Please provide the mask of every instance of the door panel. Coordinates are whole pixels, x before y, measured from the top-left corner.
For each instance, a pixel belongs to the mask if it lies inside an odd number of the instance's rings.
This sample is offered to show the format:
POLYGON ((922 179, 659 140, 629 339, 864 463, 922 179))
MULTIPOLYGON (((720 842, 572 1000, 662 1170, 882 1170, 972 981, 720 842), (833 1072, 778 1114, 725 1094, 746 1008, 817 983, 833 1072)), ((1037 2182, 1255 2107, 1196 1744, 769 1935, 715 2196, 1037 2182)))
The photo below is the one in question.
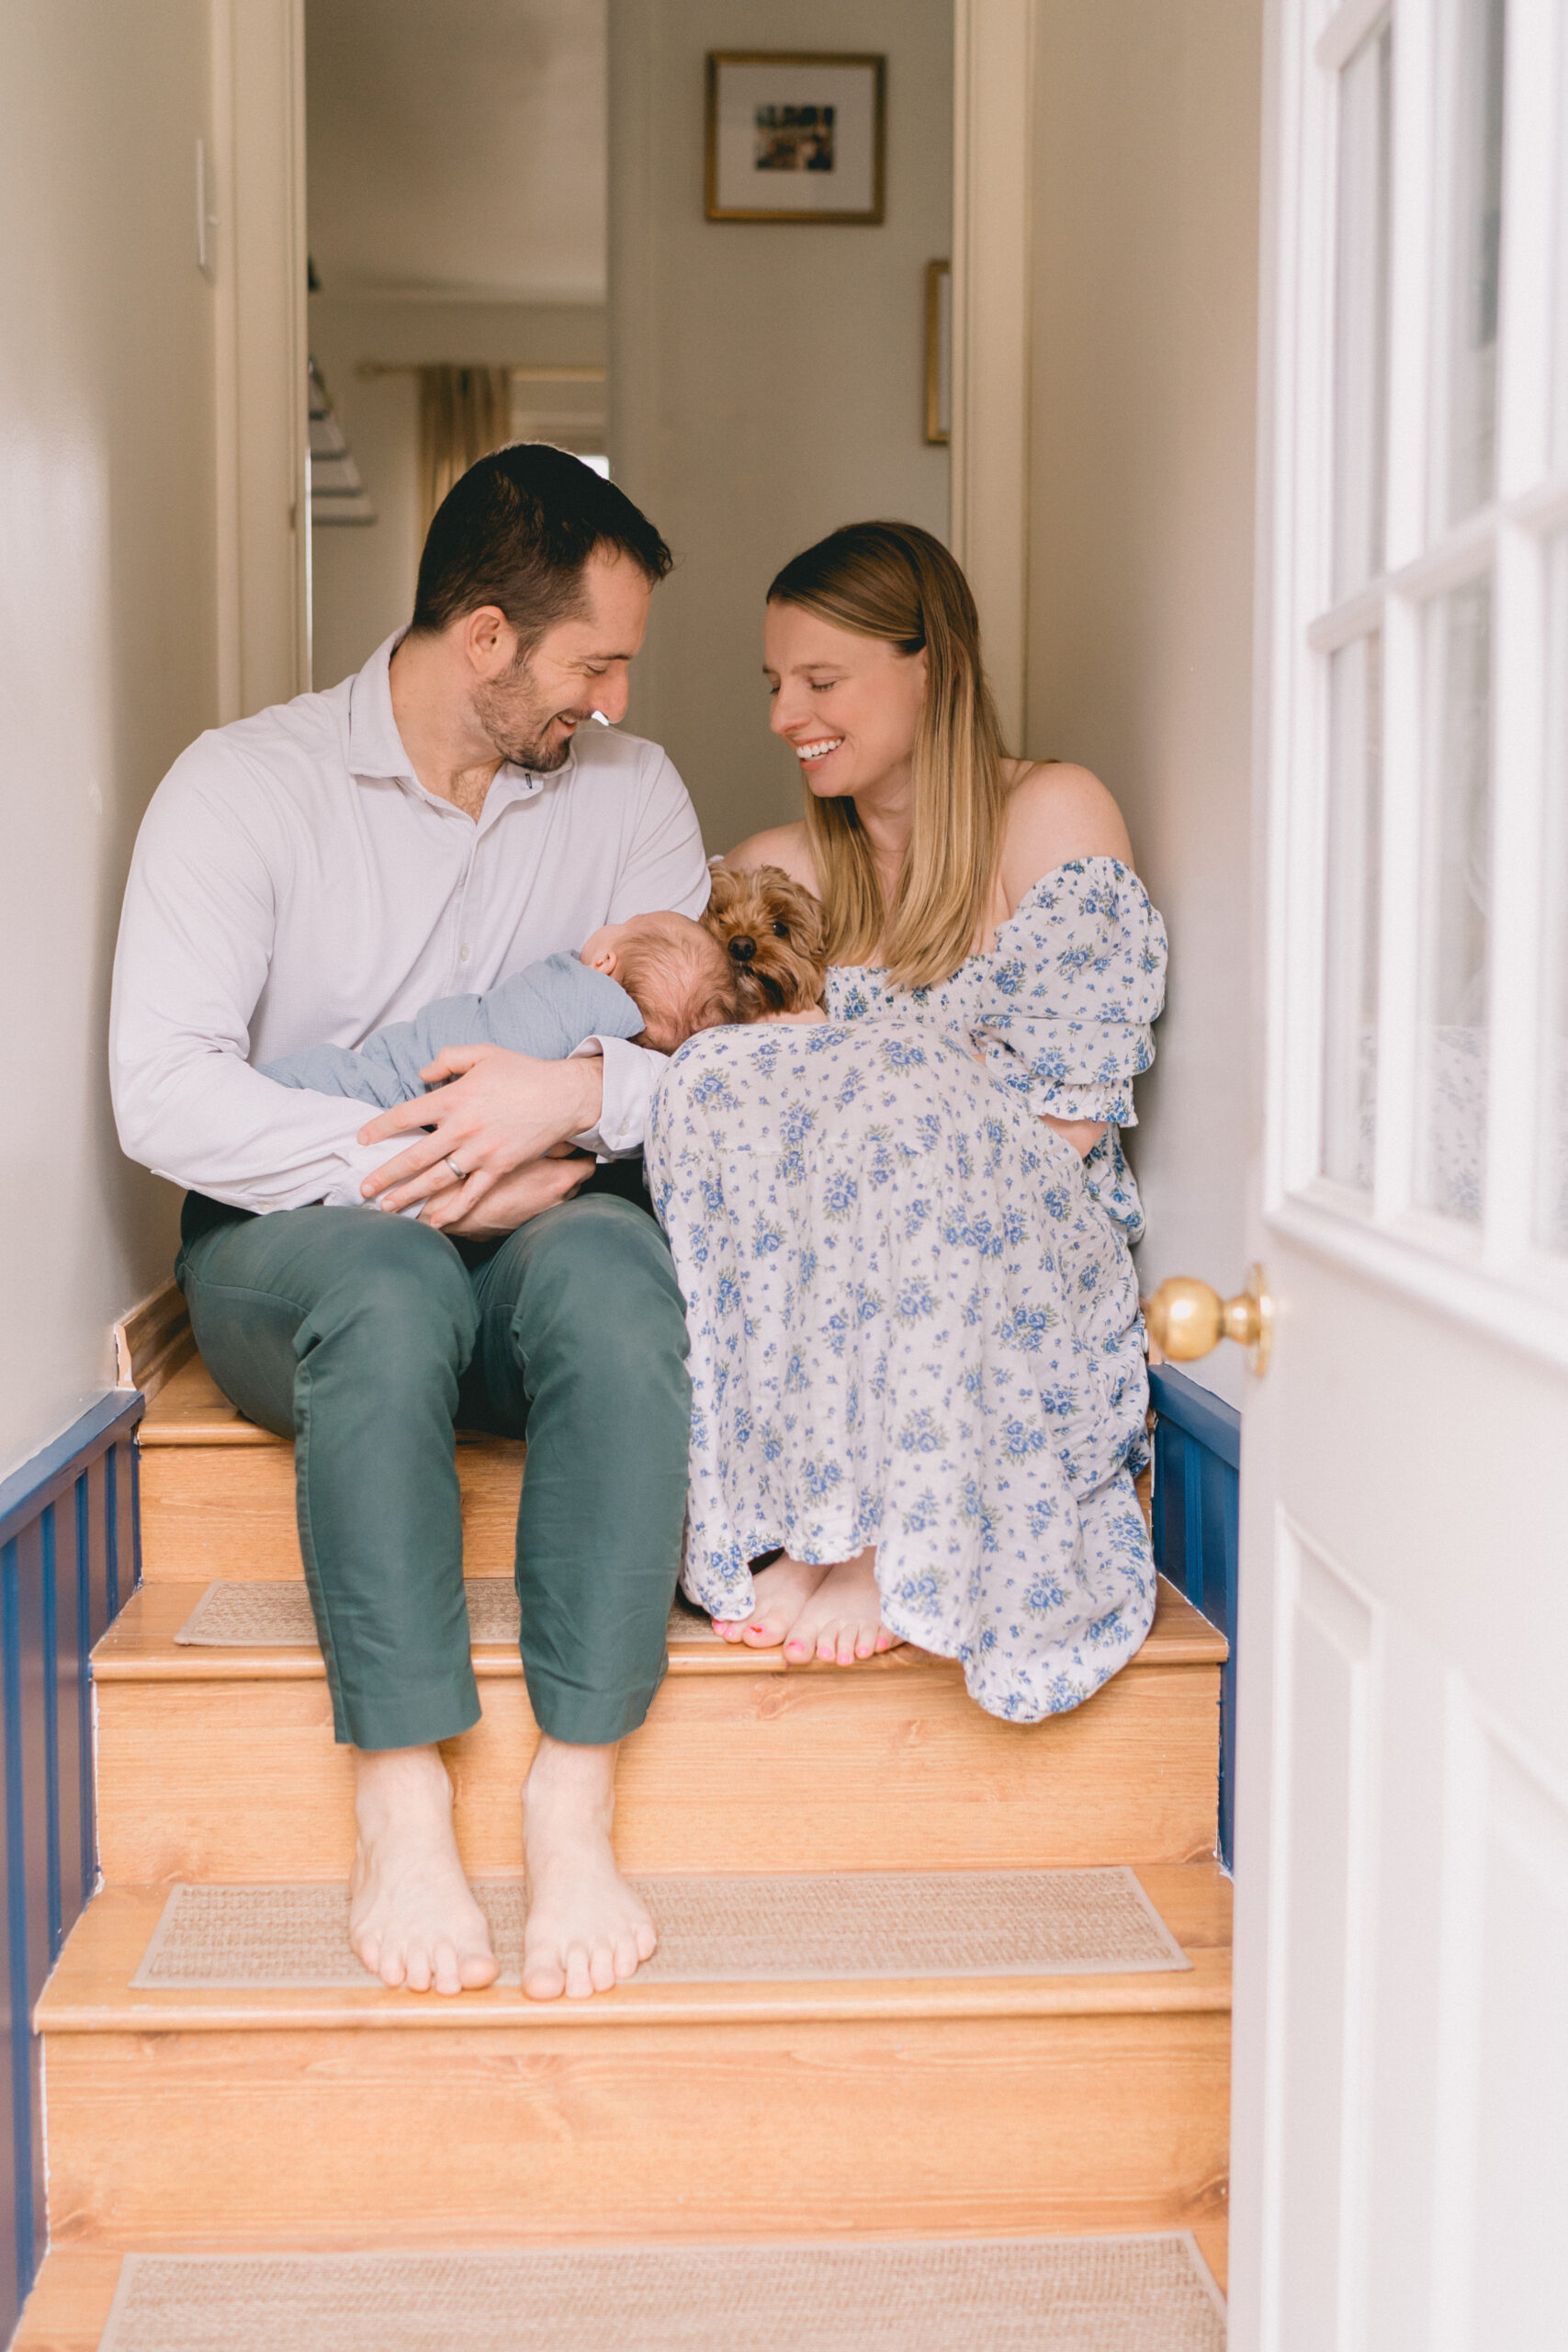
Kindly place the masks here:
POLYGON ((1269 96, 1274 242, 1266 263, 1264 614, 1259 640, 1264 1151, 1254 1231, 1278 1309, 1272 1367, 1251 1389, 1244 1423, 1237 1758, 1237 2015, 1232 2342, 1244 2352, 1555 2352, 1562 2340, 1559 2243, 1568 2191, 1568 1578, 1560 1489, 1568 1425, 1568 341, 1552 301, 1568 283, 1568 26, 1558 0, 1279 0, 1269 96))

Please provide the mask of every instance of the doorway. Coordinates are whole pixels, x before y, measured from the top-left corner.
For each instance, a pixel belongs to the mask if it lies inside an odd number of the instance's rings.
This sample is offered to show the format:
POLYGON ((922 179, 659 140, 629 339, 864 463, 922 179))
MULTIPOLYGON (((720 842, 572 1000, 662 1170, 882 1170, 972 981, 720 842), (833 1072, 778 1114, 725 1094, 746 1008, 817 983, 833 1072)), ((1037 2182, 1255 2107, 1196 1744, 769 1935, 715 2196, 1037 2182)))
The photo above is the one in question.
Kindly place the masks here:
POLYGON ((710 849, 795 813, 795 765, 769 736, 759 670, 759 619, 767 580, 799 548, 855 514, 894 514, 949 536, 949 417, 928 410, 928 381, 947 358, 931 267, 952 256, 953 0, 920 0, 893 15, 867 0, 716 0, 673 7, 654 0, 464 0, 443 11, 439 40, 420 0, 305 0, 310 421, 313 683, 333 684, 409 617, 423 528, 455 470, 507 438, 547 438, 604 468, 655 520, 677 555, 634 678, 629 729, 664 742, 693 794, 710 849), (885 198, 880 220, 710 219, 705 180, 708 55, 725 52, 882 58, 885 198))
POLYGON ((423 531, 455 470, 509 438, 544 438, 606 464, 607 111, 605 0, 460 0, 442 10, 438 38, 422 0, 306 0, 307 204, 310 281, 312 675, 324 687, 350 673, 410 616, 423 531))

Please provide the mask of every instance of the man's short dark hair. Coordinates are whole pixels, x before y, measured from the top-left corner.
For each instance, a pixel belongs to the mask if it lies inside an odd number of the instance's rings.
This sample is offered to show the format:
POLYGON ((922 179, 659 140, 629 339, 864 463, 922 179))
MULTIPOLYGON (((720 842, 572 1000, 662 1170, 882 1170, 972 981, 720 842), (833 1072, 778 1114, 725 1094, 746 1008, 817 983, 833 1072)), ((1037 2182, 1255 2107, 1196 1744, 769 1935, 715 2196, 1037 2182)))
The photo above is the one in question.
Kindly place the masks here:
POLYGON ((421 560, 412 629, 434 634, 485 605, 501 608, 527 654, 550 627, 584 611, 583 568, 597 549, 634 560, 653 585, 671 570, 671 553, 656 529, 622 492, 574 456, 546 443, 517 443, 481 458, 455 483, 430 525, 421 560))

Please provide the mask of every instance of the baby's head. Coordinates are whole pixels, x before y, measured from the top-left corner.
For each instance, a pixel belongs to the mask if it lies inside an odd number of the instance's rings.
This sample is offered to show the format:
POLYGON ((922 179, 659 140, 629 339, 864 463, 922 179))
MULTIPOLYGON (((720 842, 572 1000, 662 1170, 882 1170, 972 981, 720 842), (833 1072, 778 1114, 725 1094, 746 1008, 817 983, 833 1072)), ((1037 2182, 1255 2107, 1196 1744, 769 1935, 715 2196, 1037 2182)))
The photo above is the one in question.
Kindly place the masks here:
POLYGON ((603 926, 587 940, 580 953, 581 962, 613 978, 632 998, 644 1016, 644 1029, 638 1041, 670 1054, 700 1030, 736 1022, 740 1016, 730 963, 723 948, 703 925, 675 912, 657 911, 603 926))

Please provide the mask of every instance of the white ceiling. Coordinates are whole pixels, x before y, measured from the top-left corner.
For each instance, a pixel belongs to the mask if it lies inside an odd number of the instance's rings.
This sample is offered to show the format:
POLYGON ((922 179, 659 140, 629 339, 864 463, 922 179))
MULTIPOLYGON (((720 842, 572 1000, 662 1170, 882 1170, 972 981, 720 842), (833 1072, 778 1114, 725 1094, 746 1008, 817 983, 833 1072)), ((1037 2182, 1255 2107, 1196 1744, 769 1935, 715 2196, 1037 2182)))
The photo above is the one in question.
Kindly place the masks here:
POLYGON ((606 180, 606 0, 306 0, 310 246, 324 292, 539 302, 602 303, 605 296, 606 180))

